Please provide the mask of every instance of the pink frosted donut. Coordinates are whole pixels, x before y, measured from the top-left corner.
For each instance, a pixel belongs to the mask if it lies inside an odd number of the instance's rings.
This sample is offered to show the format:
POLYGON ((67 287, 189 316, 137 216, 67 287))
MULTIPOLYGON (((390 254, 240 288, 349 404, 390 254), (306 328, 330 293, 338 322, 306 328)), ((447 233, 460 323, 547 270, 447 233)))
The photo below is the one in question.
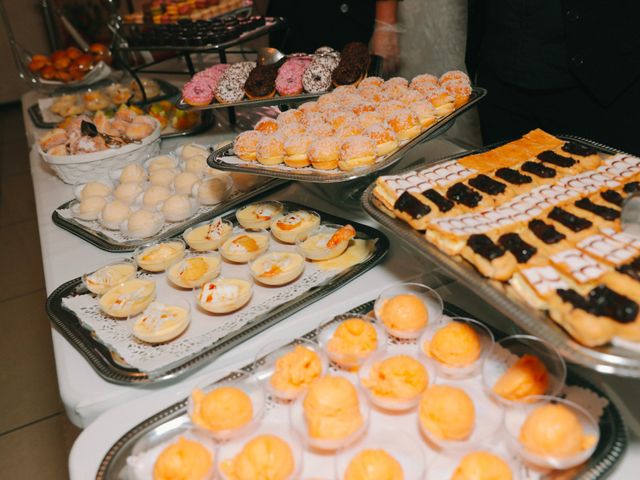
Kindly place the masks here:
POLYGON ((289 59, 282 65, 278 71, 275 83, 276 90, 279 95, 285 96, 301 94, 303 90, 302 78, 305 70, 311 62, 311 58, 298 56, 289 59))
POLYGON ((193 78, 196 79, 202 79, 206 80, 212 90, 215 91, 219 82, 227 68, 231 65, 228 64, 217 64, 202 71, 195 74, 193 78))
POLYGON ((206 79, 198 79, 194 78, 183 86, 182 95, 186 103, 193 106, 204 106, 210 104, 214 97, 214 90, 211 88, 206 79))

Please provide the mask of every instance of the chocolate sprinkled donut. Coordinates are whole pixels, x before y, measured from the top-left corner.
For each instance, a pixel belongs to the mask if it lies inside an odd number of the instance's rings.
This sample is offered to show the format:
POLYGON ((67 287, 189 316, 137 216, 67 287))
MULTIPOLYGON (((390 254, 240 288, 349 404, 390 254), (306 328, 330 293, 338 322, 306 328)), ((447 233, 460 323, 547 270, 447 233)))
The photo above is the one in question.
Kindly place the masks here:
POLYGON ((304 72, 302 81, 305 90, 309 93, 321 93, 327 91, 331 84, 331 71, 326 66, 314 61, 304 72))

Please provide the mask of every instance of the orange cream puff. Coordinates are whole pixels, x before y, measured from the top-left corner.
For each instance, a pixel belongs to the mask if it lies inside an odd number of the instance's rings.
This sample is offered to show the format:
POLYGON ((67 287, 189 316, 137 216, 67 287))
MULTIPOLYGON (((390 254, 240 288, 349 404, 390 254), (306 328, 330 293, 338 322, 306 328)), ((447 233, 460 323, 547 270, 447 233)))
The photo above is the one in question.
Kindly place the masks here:
POLYGON ((285 154, 284 163, 288 166, 295 168, 302 168, 310 165, 308 155, 308 151, 312 141, 312 136, 307 134, 300 134, 298 135, 294 135, 286 138, 284 145, 285 154))
POLYGON ((303 210, 296 210, 288 213, 282 213, 273 218, 270 228, 271 232, 275 238, 282 242, 293 244, 299 236, 307 234, 314 229, 320 224, 320 217, 316 212, 303 210))
POLYGON ((577 415, 564 405, 550 403, 534 409, 528 416, 522 425, 519 434, 519 441, 527 451, 536 455, 558 457, 568 457, 591 448, 597 439, 593 436, 586 435, 577 415))
POLYGON ((530 354, 526 354, 521 357, 512 365, 508 369, 498 380, 492 388, 493 392, 503 398, 513 401, 526 401, 526 398, 535 395, 544 395, 549 385, 549 374, 543 362, 536 356, 530 354))
POLYGON ((450 80, 441 84, 441 87, 445 89, 450 95, 454 97, 454 107, 458 108, 465 104, 468 101, 472 91, 472 89, 469 83, 464 82, 457 80, 450 80))
POLYGON ((366 449, 361 451, 353 457, 346 470, 344 480, 373 480, 377 479, 392 480, 401 480, 405 479, 402 467, 398 461, 391 455, 383 449, 366 449))
POLYGON ((252 161, 256 160, 257 154, 257 146, 259 141, 263 134, 258 131, 253 130, 247 131, 241 133, 235 138, 233 148, 236 155, 243 160, 252 161))
POLYGON ((386 97, 384 93, 381 88, 373 86, 369 86, 358 90, 359 95, 364 99, 371 102, 378 104, 383 101, 384 101, 386 97))
POLYGON ((441 363, 453 367, 462 367, 467 366, 475 362, 480 358, 481 352, 481 343, 477 333, 474 329, 465 323, 453 321, 438 330, 428 342, 428 340, 423 343, 422 347, 426 354, 441 363))
POLYGON ((285 354, 276 360, 274 371, 269 380, 270 385, 276 392, 280 393, 286 398, 293 398, 304 389, 308 387, 310 383, 322 374, 323 368, 321 359, 317 353, 310 349, 302 345, 296 345, 294 349, 285 354))
POLYGON ((444 385, 433 385, 426 390, 420 402, 419 409, 419 419, 421 427, 436 437, 443 440, 454 440, 458 441, 467 439, 474 429, 476 412, 473 402, 466 392, 460 388, 444 385))
POLYGON ((99 305, 102 311, 108 315, 117 318, 125 318, 139 314, 149 306, 155 297, 156 293, 156 285, 154 281, 138 279, 131 279, 108 290, 99 300, 99 305))
POLYGON ((429 318, 429 312, 423 301, 418 296, 411 294, 400 294, 391 298, 385 299, 380 306, 378 312, 381 322, 391 330, 403 332, 416 332, 422 329, 427 325, 429 318))
POLYGON ((229 386, 221 386, 206 393, 198 389, 194 390, 191 395, 192 406, 190 416, 192 422, 200 427, 213 432, 221 432, 240 429, 248 424, 253 418, 254 410, 251 398, 245 392, 238 388, 229 386))
POLYGON ((361 167, 372 165, 375 161, 376 157, 375 146, 373 142, 369 137, 361 135, 347 137, 342 143, 340 149, 340 158, 338 165, 341 170, 349 171, 361 167))
POLYGON ((325 116, 327 123, 329 123, 333 129, 337 131, 341 126, 353 123, 357 123, 357 118, 352 112, 348 111, 341 110, 337 110, 329 113, 325 116))
POLYGON ((440 84, 451 81, 461 81, 459 82, 470 84, 470 80, 468 75, 464 72, 459 70, 450 70, 452 71, 445 72, 438 80, 440 84))
POLYGON ((343 440, 355 434, 364 426, 365 420, 360 408, 360 404, 356 388, 350 381, 343 377, 337 376, 325 376, 317 379, 311 383, 303 401, 303 411, 308 433, 311 438, 323 440, 343 440))
POLYGON ((251 298, 252 294, 252 284, 246 280, 229 278, 227 279, 218 279, 203 285, 201 289, 197 294, 197 300, 200 307, 207 311, 218 314, 223 314, 235 311, 247 304, 251 298))
POLYGON ((295 472, 296 468, 293 452, 286 441, 273 434, 261 434, 248 441, 233 459, 222 461, 221 469, 225 479, 232 480, 290 480, 295 472))
POLYGON ((409 106, 412 111, 418 116, 421 126, 423 130, 431 126, 436 123, 437 117, 436 110, 432 103, 427 100, 423 99, 413 103, 409 106))
POLYGON ((266 165, 276 165, 282 163, 284 160, 284 145, 282 139, 276 135, 265 135, 258 140, 256 147, 256 158, 259 163, 266 165))
POLYGON ((365 100, 361 100, 353 104, 351 108, 353 113, 359 118, 363 113, 368 112, 373 112, 377 109, 373 102, 369 102, 365 100))
POLYGON ((450 480, 512 480, 513 474, 509 465, 500 457, 489 452, 483 451, 476 451, 464 456, 458 465, 450 480))
POLYGON ((314 168, 322 170, 330 170, 338 168, 338 164, 340 155, 340 148, 341 144, 338 138, 332 136, 330 137, 323 137, 314 139, 309 148, 308 155, 310 162, 314 168))
POLYGON ((408 88, 409 84, 407 79, 400 77, 394 77, 385 81, 381 87, 382 91, 389 95, 393 98, 400 95, 404 90, 408 88))
POLYGON ((378 334, 374 326, 369 322, 360 318, 351 318, 345 320, 340 323, 326 345, 327 352, 331 360, 344 367, 349 368, 357 367, 360 363, 377 350, 379 343, 378 334))
POLYGON ((388 154, 395 150, 398 146, 398 139, 393 129, 387 123, 379 123, 366 128, 365 135, 375 142, 375 152, 377 156, 383 156, 388 154))
POLYGON ((178 441, 165 448, 160 454, 156 460, 153 469, 153 480, 176 480, 180 479, 189 480, 204 480, 209 478, 213 465, 213 457, 209 450, 200 443, 196 441, 185 438, 181 436, 178 441))
POLYGON ((407 355, 394 355, 377 362, 372 365, 367 377, 362 379, 363 386, 368 389, 373 396, 394 402, 412 402, 428 387, 429 377, 427 370, 422 363, 407 355))
POLYGON ((400 141, 404 141, 409 140, 417 136, 420 132, 421 128, 421 124, 416 114, 407 108, 402 110, 399 110, 392 113, 387 117, 387 121, 394 131, 400 141))

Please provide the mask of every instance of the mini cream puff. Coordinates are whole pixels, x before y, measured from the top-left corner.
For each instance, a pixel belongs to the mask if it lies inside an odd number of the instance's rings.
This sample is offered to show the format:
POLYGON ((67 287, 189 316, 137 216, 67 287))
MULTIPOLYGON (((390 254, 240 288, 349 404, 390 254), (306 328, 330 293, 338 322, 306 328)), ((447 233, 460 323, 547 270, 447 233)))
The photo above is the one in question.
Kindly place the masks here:
POLYGON ((71 207, 71 212, 74 217, 81 220, 90 221, 98 219, 101 212, 107 204, 105 197, 95 196, 90 197, 86 197, 79 202, 74 203, 71 207))
POLYGON ((270 228, 271 232, 275 238, 285 243, 293 244, 299 236, 305 235, 320 225, 320 217, 316 212, 304 210, 297 210, 286 213, 282 213, 273 218, 270 228))
POLYGON ((83 281, 88 290, 94 294, 101 295, 115 286, 131 279, 136 276, 136 265, 129 261, 123 261, 123 262, 111 264, 101 268, 83 277, 83 281))
POLYGON ((221 386, 206 393, 198 389, 194 390, 191 395, 192 407, 190 413, 191 421, 199 427, 216 433, 239 429, 247 425, 253 419, 254 409, 252 401, 249 395, 239 388, 230 386, 221 386))
POLYGON ((216 256, 196 256, 184 259, 172 265, 167 272, 167 276, 170 281, 178 287, 187 288, 199 287, 208 282, 219 275, 220 271, 220 259, 216 256))
POLYGON ((285 153, 283 140, 277 135, 265 135, 259 139, 256 148, 256 160, 263 165, 276 165, 283 162, 285 153))
POLYGON ((474 429, 476 412, 473 402, 466 392, 460 388, 444 385, 433 385, 425 391, 419 405, 419 421, 422 428, 439 439, 460 441, 468 438, 474 429))
POLYGON ((345 472, 344 480, 373 480, 377 479, 392 480, 402 480, 405 478, 402 467, 396 458, 395 458, 383 449, 365 449, 355 455, 349 464, 345 472))
POLYGON ((286 284, 292 281, 300 276, 304 270, 305 266, 304 258, 300 254, 289 252, 270 252, 260 256, 250 264, 250 270, 253 277, 262 284, 273 286, 278 286, 286 284))
POLYGON ((410 110, 405 108, 406 109, 399 110, 392 113, 387 117, 387 121, 396 134, 399 141, 407 141, 417 136, 421 130, 421 124, 417 115, 410 110))
POLYGON ((274 201, 266 201, 264 202, 253 203, 241 208, 236 211, 236 217, 241 226, 247 229, 268 229, 274 217, 280 214, 283 210, 283 206, 280 202, 274 201))
POLYGON ((133 238, 146 238, 156 234, 160 231, 164 223, 164 217, 158 212, 154 212, 144 209, 133 212, 121 225, 121 231, 125 236, 133 238))
POLYGON ((133 256, 138 266, 143 269, 150 272, 162 272, 175 262, 181 259, 185 254, 185 244, 181 241, 165 241, 143 248, 133 256))
POLYGON ((525 354, 514 363, 508 369, 498 380, 492 387, 493 392, 505 399, 512 401, 526 401, 526 398, 533 395, 544 395, 549 385, 549 374, 543 362, 536 356, 529 354, 525 354))
POLYGON ((220 253, 226 260, 237 263, 246 263, 254 259, 266 251, 269 246, 269 236, 264 232, 248 232, 233 235, 227 240, 222 245, 219 249, 220 253))
POLYGON ((287 166, 295 168, 300 168, 309 166, 310 164, 308 153, 309 148, 313 139, 311 135, 305 134, 300 134, 287 137, 284 143, 285 155, 284 162, 287 166))
POLYGON ((234 141, 233 147, 235 155, 244 160, 251 161, 256 161, 258 142, 263 135, 262 133, 254 130, 251 131, 246 131, 239 134, 234 141))
POLYGON ((199 251, 211 251, 215 250, 230 237, 233 231, 233 226, 231 222, 218 218, 213 222, 188 229, 183 233, 183 238, 192 250, 199 251))
POLYGON ((422 346, 424 352, 430 357, 447 366, 454 367, 464 367, 470 365, 478 360, 481 354, 481 343, 477 334, 474 329, 465 323, 454 321, 437 330, 431 339, 424 342, 422 346))
POLYGON ((358 168, 371 165, 375 162, 376 158, 375 144, 369 137, 362 135, 356 135, 347 137, 342 143, 340 149, 340 158, 338 165, 341 170, 349 171, 358 168))
POLYGON ((383 156, 388 154, 395 150, 398 146, 398 140, 394 130, 386 123, 379 123, 381 124, 376 124, 369 127, 365 130, 365 135, 369 137, 375 144, 375 151, 377 156, 383 156))
POLYGON ((500 457, 489 452, 481 451, 476 451, 464 456, 458 465, 450 480, 512 480, 513 474, 509 465, 500 457))
POLYGON ((335 228, 330 226, 322 226, 312 232, 305 238, 298 238, 297 245, 301 253, 307 258, 311 260, 327 260, 341 255, 347 248, 351 239, 355 238, 356 232, 352 226, 348 224, 339 228, 335 228))
POLYGON ((113 190, 112 186, 105 182, 99 181, 91 181, 80 187, 78 197, 79 200, 83 200, 85 198, 95 196, 106 197, 110 195, 113 190))
POLYGON ((408 294, 400 294, 384 300, 380 306, 377 314, 381 322, 392 332, 414 333, 420 331, 427 325, 429 318, 429 313, 425 304, 417 295, 408 294))
POLYGON ((154 281, 138 279, 131 279, 110 289, 100 298, 99 303, 101 310, 108 315, 118 318, 125 318, 136 315, 146 309, 155 297, 156 290, 156 286, 154 281))
POLYGON ((128 204, 132 204, 144 190, 142 186, 138 183, 120 183, 116 188, 113 193, 114 197, 124 203, 128 204))
POLYGON ((310 145, 308 152, 309 160, 314 168, 322 170, 330 170, 338 168, 338 164, 340 153, 340 148, 341 144, 339 138, 332 136, 316 138, 310 145))
POLYGON ((135 337, 147 343, 156 344, 167 342, 176 338, 182 334, 187 328, 190 322, 190 311, 186 308, 181 306, 152 302, 135 322, 132 329, 135 337))
POLYGON ((156 460, 153 469, 153 480, 175 480, 179 479, 188 480, 203 480, 209 478, 213 465, 213 457, 209 450, 197 441, 179 437, 178 441, 164 448, 156 460))
POLYGON ((340 323, 327 343, 326 347, 329 358, 337 364, 346 368, 351 368, 359 366, 367 357, 377 350, 379 341, 377 332, 374 326, 369 322, 360 318, 352 318, 344 320, 340 323))
POLYGON ((292 450, 288 443, 276 435, 264 434, 255 437, 248 441, 234 458, 222 461, 221 470, 226 480, 290 480, 296 470, 295 461, 292 450))
POLYGON ((363 386, 368 389, 374 397, 395 402, 410 402, 416 399, 427 388, 429 381, 429 375, 422 363, 407 355, 396 355, 377 362, 372 365, 367 377, 362 379, 363 386))
POLYGON ((147 180, 147 173, 144 168, 140 165, 136 164, 130 164, 125 167, 121 172, 119 178, 120 183, 141 183, 147 180))
POLYGON ((308 387, 311 382, 322 375, 323 369, 321 358, 316 352, 302 345, 296 345, 294 349, 283 355, 276 360, 274 371, 269 380, 270 387, 277 393, 283 397, 288 399, 293 398, 304 389, 308 387))
POLYGON ((186 160, 194 156, 199 155, 203 156, 208 157, 209 153, 210 153, 208 148, 194 143, 190 143, 192 144, 187 144, 183 146, 180 150, 180 155, 183 160, 186 160))
POLYGON ((240 279, 226 278, 228 279, 218 279, 208 283, 204 284, 197 294, 197 301, 201 308, 212 313, 221 314, 229 313, 239 309, 248 303, 251 298, 253 290, 250 282, 240 279))

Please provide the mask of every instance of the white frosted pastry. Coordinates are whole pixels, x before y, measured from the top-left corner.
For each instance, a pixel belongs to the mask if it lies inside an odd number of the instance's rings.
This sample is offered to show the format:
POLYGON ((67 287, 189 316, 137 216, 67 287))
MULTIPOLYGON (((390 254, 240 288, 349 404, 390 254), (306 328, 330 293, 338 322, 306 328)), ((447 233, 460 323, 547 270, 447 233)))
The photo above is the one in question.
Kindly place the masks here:
POLYGON ((122 171, 118 180, 122 183, 140 183, 145 181, 147 177, 147 174, 145 170, 141 165, 135 164, 130 164, 125 167, 122 171))
POLYGON ((114 191, 114 197, 119 200, 125 203, 130 204, 134 202, 137 198, 144 190, 140 184, 136 183, 121 183, 114 191))
POLYGON ((91 220, 96 220, 107 202, 105 198, 100 196, 93 196, 85 198, 78 203, 73 205, 71 209, 72 215, 78 219, 90 221, 91 220))
POLYGON ((171 265, 185 256, 185 246, 183 242, 178 240, 160 242, 147 247, 144 247, 137 251, 134 258, 139 267, 150 272, 160 272, 165 270, 171 265))
POLYGON ((108 315, 118 318, 126 318, 130 316, 136 315, 141 312, 152 302, 155 297, 156 286, 154 281, 138 279, 131 279, 110 289, 100 298, 99 303, 101 309, 108 315))
POLYGON ((169 188, 171 186, 177 173, 178 173, 175 169, 165 168, 153 171, 149 176, 149 182, 153 185, 157 185, 169 188))
POLYGON ((119 200, 115 200, 106 204, 100 214, 98 219, 101 225, 108 229, 117 230, 122 222, 129 217, 131 210, 129 205, 119 200))
POLYGON ((271 201, 266 201, 250 204, 236 211, 236 217, 241 226, 252 229, 269 228, 273 218, 281 213, 283 209, 281 202, 271 201))
POLYGON ((305 265, 304 257, 296 253, 286 252, 270 252, 260 256, 250 264, 250 270, 253 277, 260 282, 267 285, 283 285, 290 282, 299 276, 303 272, 305 265))
POLYGON ((231 191, 231 181, 229 177, 225 175, 221 175, 205 179, 200 182, 196 188, 197 198, 200 203, 204 205, 215 205, 227 198, 231 191))
POLYGON ((103 182, 97 181, 92 181, 87 183, 82 187, 80 191, 79 198, 81 200, 88 197, 96 196, 105 197, 111 194, 113 190, 111 186, 103 182))
POLYGON ((166 221, 175 222, 181 221, 189 217, 194 213, 197 206, 193 200, 186 196, 176 194, 168 198, 162 205, 162 213, 164 214, 166 221))
POLYGON ((247 232, 233 235, 227 240, 222 245, 219 249, 220 254, 227 260, 238 263, 245 263, 255 258, 266 251, 269 245, 269 236, 264 232, 247 232))
POLYGON ((191 249, 198 251, 208 251, 215 250, 225 241, 229 238, 232 233, 233 229, 231 222, 218 218, 213 222, 188 229, 184 232, 183 237, 191 249))
POLYGON ((174 188, 176 193, 189 196, 192 192, 193 186, 199 181, 199 177, 194 173, 187 171, 178 174, 174 179, 174 188))
POLYGON ((180 154, 182 159, 185 160, 197 155, 204 156, 205 158, 210 154, 207 148, 194 144, 187 144, 183 146, 180 154))
POLYGON ((169 198, 172 194, 171 190, 163 186, 157 185, 149 185, 142 197, 142 202, 145 207, 150 208, 155 208, 169 198))
POLYGON ((186 258, 176 263, 169 268, 167 275, 170 281, 176 285, 183 288, 191 288, 198 287, 218 276, 220 272, 220 259, 216 256, 198 256, 186 258))
POLYGON ((122 233, 132 238, 146 238, 155 234, 160 231, 164 223, 164 217, 159 213, 142 209, 132 213, 126 221, 121 226, 122 233))
POLYGON ((136 271, 136 265, 129 261, 124 261, 105 266, 83 277, 83 281, 88 290, 93 293, 98 295, 102 295, 110 289, 119 284, 127 281, 135 277, 136 271))
POLYGON ((252 284, 246 280, 238 279, 218 279, 204 285, 197 295, 197 299, 200 306, 204 309, 213 313, 228 313, 236 310, 248 303, 252 295, 252 284))
POLYGON ((303 210, 297 210, 285 214, 281 214, 275 217, 272 222, 270 228, 274 237, 283 242, 288 243, 295 243, 297 237, 301 235, 307 234, 320 225, 320 216, 315 212, 303 210))
POLYGON ((206 156, 202 155, 196 155, 189 158, 184 161, 184 165, 185 171, 197 174, 198 175, 203 174, 208 167, 206 156))
POLYGON ((178 162, 176 158, 168 155, 162 155, 150 159, 147 163, 147 170, 152 173, 158 170, 165 169, 172 169, 176 167, 178 162))
POLYGON ((190 322, 190 313, 188 309, 182 306, 153 302, 146 309, 136 321, 133 326, 133 333, 135 337, 145 342, 154 344, 167 342, 174 339, 183 333, 187 328, 190 322))

